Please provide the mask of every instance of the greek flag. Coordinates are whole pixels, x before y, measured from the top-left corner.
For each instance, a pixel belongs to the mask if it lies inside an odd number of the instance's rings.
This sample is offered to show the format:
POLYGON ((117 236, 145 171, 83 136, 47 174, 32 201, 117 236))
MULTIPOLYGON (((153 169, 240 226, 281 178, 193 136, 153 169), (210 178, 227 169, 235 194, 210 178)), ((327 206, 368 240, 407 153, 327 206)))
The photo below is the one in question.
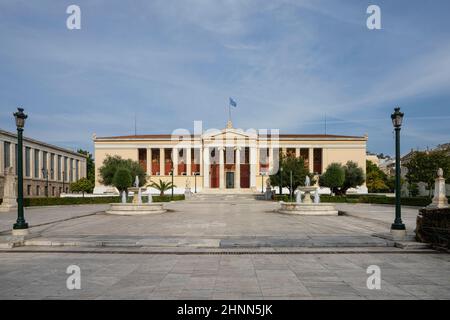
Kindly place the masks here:
POLYGON ((237 107, 237 104, 230 96, 229 101, 230 106, 237 107))

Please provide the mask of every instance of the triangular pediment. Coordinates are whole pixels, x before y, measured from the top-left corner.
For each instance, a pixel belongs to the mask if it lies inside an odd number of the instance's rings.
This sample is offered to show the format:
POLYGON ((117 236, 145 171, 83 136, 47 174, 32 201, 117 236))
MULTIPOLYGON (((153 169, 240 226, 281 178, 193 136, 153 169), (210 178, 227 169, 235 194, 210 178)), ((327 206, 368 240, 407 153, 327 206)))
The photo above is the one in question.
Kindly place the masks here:
POLYGON ((230 128, 228 129, 218 130, 209 132, 205 132, 203 136, 203 139, 219 140, 238 140, 250 139, 254 139, 258 138, 256 132, 247 132, 240 129, 230 128))

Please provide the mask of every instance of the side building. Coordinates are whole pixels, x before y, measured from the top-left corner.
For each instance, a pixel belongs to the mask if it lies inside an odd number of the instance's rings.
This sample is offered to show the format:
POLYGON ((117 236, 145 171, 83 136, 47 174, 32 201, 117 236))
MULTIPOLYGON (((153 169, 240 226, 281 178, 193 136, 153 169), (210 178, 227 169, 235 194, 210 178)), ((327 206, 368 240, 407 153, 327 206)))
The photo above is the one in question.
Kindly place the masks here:
MULTIPOLYGON (((31 197, 58 196, 63 193, 68 193, 70 183, 74 182, 86 176, 87 172, 86 168, 87 162, 85 156, 74 151, 29 138, 24 137, 23 143, 24 197, 31 197)), ((0 198, 3 193, 4 180, 6 169, 10 167, 17 173, 17 135, 8 131, 0 130, 0 198)))

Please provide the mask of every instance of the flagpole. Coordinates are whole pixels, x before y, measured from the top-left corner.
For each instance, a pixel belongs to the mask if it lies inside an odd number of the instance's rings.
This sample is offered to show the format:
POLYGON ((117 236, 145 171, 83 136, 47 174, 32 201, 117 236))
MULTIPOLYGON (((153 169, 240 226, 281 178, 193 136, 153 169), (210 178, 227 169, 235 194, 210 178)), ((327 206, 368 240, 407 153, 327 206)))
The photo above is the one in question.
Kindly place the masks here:
POLYGON ((229 103, 229 121, 231 121, 231 106, 229 103))

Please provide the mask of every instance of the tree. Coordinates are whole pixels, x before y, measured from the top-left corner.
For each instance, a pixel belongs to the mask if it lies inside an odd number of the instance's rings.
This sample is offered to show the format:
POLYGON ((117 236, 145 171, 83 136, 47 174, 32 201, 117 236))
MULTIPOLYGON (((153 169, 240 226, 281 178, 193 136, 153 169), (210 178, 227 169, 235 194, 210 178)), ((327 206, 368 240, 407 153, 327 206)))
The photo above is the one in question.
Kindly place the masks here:
POLYGON ((115 173, 113 178, 112 185, 118 189, 121 194, 124 190, 127 193, 128 188, 132 186, 132 176, 129 170, 125 168, 118 168, 115 173))
POLYGON ((341 189, 341 193, 344 194, 346 193, 348 189, 352 188, 356 188, 358 186, 362 185, 365 181, 365 177, 363 169, 357 165, 358 164, 352 161, 348 161, 344 167, 343 166, 345 173, 345 180, 343 185, 341 189))
POLYGON ((103 166, 99 168, 100 182, 105 185, 109 186, 113 185, 113 179, 116 172, 119 168, 123 168, 128 170, 131 175, 133 182, 136 175, 139 177, 139 185, 140 187, 146 184, 146 174, 145 170, 141 167, 139 163, 130 159, 125 160, 118 156, 112 156, 108 155, 103 162, 103 166))
MULTIPOLYGON (((299 186, 303 186, 305 182, 306 176, 308 176, 312 179, 312 175, 310 174, 308 169, 305 166, 304 160, 302 158, 298 158, 291 156, 286 156, 280 155, 280 159, 279 170, 277 173, 270 175, 270 182, 272 186, 280 187, 280 183, 282 188, 288 188, 291 195, 299 186), (292 171, 292 188, 291 190, 290 178, 290 174, 292 171)), ((311 183, 315 182, 311 179, 311 183)))
POLYGON ((160 196, 164 196, 164 192, 176 187, 176 185, 173 185, 172 182, 167 182, 163 181, 160 179, 158 183, 154 182, 152 182, 146 187, 151 187, 157 189, 159 192, 160 190, 160 196))
POLYGON ((77 152, 86 156, 86 160, 87 178, 94 186, 95 184, 95 163, 92 155, 89 151, 81 149, 77 149, 79 150, 77 152))
POLYGON ((435 179, 437 175, 437 169, 442 168, 444 172, 444 176, 446 179, 450 178, 450 158, 448 150, 436 150, 429 152, 418 152, 414 153, 408 162, 403 165, 407 168, 406 178, 409 184, 422 182, 426 183, 431 194, 435 179))
POLYGON ((320 176, 319 183, 322 186, 330 188, 333 194, 339 194, 340 190, 343 186, 345 181, 345 171, 342 165, 338 163, 331 163, 326 169, 326 171, 320 176))
POLYGON ((90 193, 93 191, 94 185, 89 179, 85 178, 82 178, 77 181, 70 184, 70 190, 74 192, 82 192, 83 198, 85 193, 90 193))
POLYGON ((387 176, 377 165, 370 161, 366 161, 366 181, 367 187, 370 193, 384 192, 388 192, 389 188, 387 184, 387 180, 388 180, 387 176))

